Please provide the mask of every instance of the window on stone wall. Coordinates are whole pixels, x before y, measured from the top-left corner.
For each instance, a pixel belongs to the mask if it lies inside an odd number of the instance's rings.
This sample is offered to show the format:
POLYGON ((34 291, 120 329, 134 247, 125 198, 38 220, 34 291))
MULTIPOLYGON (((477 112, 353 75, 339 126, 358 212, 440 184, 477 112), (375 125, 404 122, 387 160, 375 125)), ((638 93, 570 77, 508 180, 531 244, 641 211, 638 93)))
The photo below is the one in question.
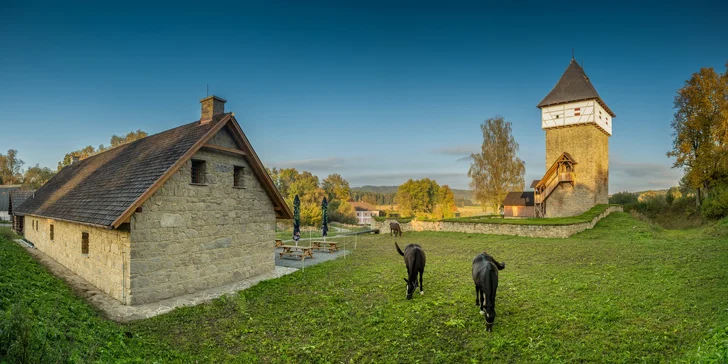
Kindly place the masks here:
POLYGON ((85 232, 83 232, 82 235, 82 244, 81 251, 83 255, 88 255, 89 253, 89 234, 85 232))
POLYGON ((241 188, 245 187, 244 184, 244 167, 236 166, 234 166, 234 187, 238 187, 241 188))
POLYGON ((54 225, 52 224, 50 224, 50 239, 51 241, 54 240, 54 225))
POLYGON ((206 166, 205 161, 199 160, 192 160, 192 164, 191 181, 192 184, 204 184, 205 180, 206 166))

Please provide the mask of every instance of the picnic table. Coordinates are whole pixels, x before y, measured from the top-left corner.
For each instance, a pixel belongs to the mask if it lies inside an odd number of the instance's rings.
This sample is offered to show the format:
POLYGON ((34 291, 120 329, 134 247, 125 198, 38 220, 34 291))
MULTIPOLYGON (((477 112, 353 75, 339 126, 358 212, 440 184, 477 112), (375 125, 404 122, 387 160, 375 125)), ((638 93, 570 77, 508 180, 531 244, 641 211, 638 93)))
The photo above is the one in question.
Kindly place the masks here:
POLYGON ((279 257, 282 258, 285 256, 290 257, 300 258, 300 260, 303 260, 307 257, 313 259, 312 251, 313 247, 309 246, 282 245, 281 245, 280 247, 284 249, 279 253, 279 257))
POLYGON ((338 251, 338 242, 330 241, 311 241, 311 248, 319 250, 322 249, 327 249, 329 253, 332 253, 338 251))
POLYGON ((282 240, 280 239, 275 239, 275 247, 279 247, 284 245, 282 240))

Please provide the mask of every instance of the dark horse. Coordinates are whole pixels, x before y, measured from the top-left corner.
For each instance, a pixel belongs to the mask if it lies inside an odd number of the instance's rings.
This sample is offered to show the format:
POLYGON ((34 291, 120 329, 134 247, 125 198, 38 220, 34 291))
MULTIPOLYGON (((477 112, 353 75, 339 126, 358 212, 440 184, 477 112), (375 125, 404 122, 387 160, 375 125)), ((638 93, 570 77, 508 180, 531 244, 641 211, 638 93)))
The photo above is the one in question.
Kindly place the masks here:
POLYGON ((419 272, 419 280, 420 294, 424 295, 422 277, 426 262, 425 254, 420 245, 416 244, 409 244, 405 247, 405 251, 403 253, 395 241, 396 249, 400 255, 404 256, 404 260, 408 271, 408 279, 404 279, 407 283, 407 299, 411 299, 414 292, 418 286, 417 279, 417 275, 419 272))
POLYGON ((399 235, 401 238, 402 234, 402 231, 400 226, 398 222, 391 222, 390 225, 390 229, 392 234, 395 236, 399 235))
POLYGON ((486 318, 486 330, 491 332, 496 315, 495 306, 496 292, 498 285, 498 271, 505 268, 505 263, 499 263, 491 256, 484 252, 474 258, 472 264, 472 275, 476 290, 476 304, 480 309, 480 314, 485 314, 486 318))

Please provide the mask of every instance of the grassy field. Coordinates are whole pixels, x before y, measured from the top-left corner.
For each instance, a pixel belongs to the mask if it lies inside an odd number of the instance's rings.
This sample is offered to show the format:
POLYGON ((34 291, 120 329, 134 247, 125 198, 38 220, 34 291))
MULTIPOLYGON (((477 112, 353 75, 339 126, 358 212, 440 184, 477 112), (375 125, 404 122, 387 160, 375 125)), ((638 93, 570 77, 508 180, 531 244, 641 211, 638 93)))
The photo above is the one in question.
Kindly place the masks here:
POLYGON ((59 281, 34 262, 18 245, 0 239, 0 362, 25 354, 46 363, 61 358, 79 362, 332 362, 421 363, 464 362, 727 362, 728 350, 728 221, 703 229, 672 231, 655 228, 624 213, 614 213, 589 230, 568 239, 543 239, 447 233, 410 233, 399 239, 400 247, 412 241, 423 245, 428 259, 424 279, 425 295, 405 300, 405 267, 389 236, 361 236, 357 250, 347 258, 318 265, 279 279, 264 282, 238 294, 195 307, 179 309, 165 315, 122 326, 103 319, 59 281), (486 333, 484 319, 476 309, 470 271, 471 259, 483 249, 508 265, 501 273, 494 332, 486 333))

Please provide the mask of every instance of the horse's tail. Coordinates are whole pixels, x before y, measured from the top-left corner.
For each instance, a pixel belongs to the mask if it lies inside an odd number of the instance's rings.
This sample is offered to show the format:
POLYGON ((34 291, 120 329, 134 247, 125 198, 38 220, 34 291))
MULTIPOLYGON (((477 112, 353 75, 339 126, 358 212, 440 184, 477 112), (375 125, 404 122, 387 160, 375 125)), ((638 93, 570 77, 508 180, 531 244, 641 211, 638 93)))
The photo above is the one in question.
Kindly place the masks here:
POLYGON ((502 270, 506 268, 505 262, 501 263, 497 262, 493 257, 487 254, 486 253, 486 258, 490 261, 496 266, 498 270, 502 270))
POLYGON ((397 250, 400 255, 404 256, 404 252, 402 252, 402 251, 399 247, 395 241, 395 245, 397 250))
POLYGON ((505 269, 506 265, 505 262, 501 263, 498 263, 498 262, 494 260, 495 264, 498 269, 498 270, 502 270, 505 269))

